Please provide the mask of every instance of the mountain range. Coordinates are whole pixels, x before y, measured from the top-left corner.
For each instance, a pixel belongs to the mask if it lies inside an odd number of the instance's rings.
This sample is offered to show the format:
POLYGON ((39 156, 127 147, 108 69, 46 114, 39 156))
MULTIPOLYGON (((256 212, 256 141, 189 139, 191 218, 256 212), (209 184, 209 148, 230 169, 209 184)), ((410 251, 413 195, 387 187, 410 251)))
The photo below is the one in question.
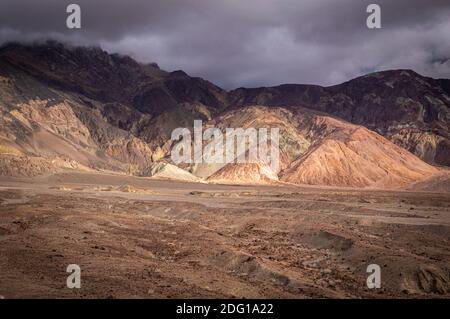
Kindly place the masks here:
POLYGON ((287 84, 274 87, 243 88, 227 91, 204 79, 190 76, 181 70, 172 72, 161 70, 156 63, 142 64, 127 56, 108 53, 97 47, 79 47, 48 41, 34 44, 9 43, 0 47, 0 175, 31 176, 50 173, 65 168, 93 171, 99 170, 146 176, 158 175, 169 178, 216 183, 284 183, 360 187, 401 187, 446 174, 450 163, 450 80, 424 77, 411 70, 394 70, 372 73, 335 86, 325 87, 315 85, 287 84), (280 127, 280 170, 275 172, 261 163, 245 164, 189 164, 176 166, 169 160, 173 143, 170 132, 179 127, 192 128, 195 119, 202 119, 206 125, 224 129, 228 127, 280 127))

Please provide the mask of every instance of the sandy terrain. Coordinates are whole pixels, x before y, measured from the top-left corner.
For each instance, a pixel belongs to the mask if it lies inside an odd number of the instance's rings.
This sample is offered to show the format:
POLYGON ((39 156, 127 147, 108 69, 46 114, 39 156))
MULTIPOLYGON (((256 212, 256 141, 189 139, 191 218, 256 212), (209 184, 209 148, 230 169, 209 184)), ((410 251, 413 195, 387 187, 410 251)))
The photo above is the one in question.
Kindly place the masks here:
POLYGON ((174 182, 122 176, 68 172, 45 177, 0 179, 0 294, 5 298, 33 297, 126 298, 266 297, 289 298, 333 297, 397 298, 450 297, 450 193, 445 193, 360 190, 293 186, 232 186, 174 182), (82 289, 67 289, 66 284, 66 266, 77 263, 81 268, 82 289), (366 266, 374 263, 381 266, 382 289, 366 288, 366 266))

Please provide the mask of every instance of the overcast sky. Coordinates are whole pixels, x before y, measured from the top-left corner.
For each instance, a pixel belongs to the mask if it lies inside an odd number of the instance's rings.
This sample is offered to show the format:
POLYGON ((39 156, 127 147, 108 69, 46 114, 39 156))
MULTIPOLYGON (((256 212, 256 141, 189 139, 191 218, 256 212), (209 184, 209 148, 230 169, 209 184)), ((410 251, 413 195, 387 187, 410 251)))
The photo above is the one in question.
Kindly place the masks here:
POLYGON ((0 0, 0 42, 14 40, 27 41, 50 38, 85 45, 99 45, 107 51, 127 54, 142 62, 157 62, 161 68, 171 71, 181 69, 194 76, 200 76, 228 89, 244 86, 250 87, 286 83, 304 83, 332 85, 369 72, 397 68, 409 68, 428 76, 450 78, 450 0, 221 0, 38 0, 0 0), (66 28, 66 6, 71 3, 80 4, 82 11, 82 30, 70 30, 66 28), (369 30, 366 26, 366 6, 371 3, 378 3, 382 9, 382 30, 369 30))

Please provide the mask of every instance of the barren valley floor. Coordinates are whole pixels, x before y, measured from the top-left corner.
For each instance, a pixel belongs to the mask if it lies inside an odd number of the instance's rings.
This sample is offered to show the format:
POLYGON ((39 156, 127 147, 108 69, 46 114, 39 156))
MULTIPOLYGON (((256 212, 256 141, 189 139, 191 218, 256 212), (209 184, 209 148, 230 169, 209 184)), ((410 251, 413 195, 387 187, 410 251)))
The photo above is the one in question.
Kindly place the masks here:
POLYGON ((6 298, 44 297, 77 298, 198 298, 228 297, 245 298, 382 297, 390 298, 441 297, 448 298, 450 294, 450 193, 444 193, 342 189, 319 187, 269 186, 240 186, 185 183, 115 175, 67 172, 45 177, 23 179, 1 177, 0 185, 0 295, 6 298), (66 266, 77 263, 81 268, 81 289, 67 289, 66 284, 66 266), (382 289, 368 289, 366 284, 368 264, 380 264, 382 289))

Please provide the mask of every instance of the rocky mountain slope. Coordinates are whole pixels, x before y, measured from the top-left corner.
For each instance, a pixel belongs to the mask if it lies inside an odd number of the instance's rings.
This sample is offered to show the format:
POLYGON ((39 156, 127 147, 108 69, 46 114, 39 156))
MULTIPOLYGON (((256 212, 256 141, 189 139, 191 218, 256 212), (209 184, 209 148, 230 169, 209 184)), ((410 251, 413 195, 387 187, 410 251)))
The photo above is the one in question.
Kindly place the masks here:
POLYGON ((324 87, 308 85, 284 85, 272 88, 240 89, 228 92, 203 79, 191 77, 182 71, 168 72, 162 70, 155 64, 141 64, 126 56, 108 53, 98 48, 73 47, 50 41, 35 45, 7 44, 0 48, 0 175, 31 175, 44 174, 62 168, 106 170, 138 175, 163 175, 168 178, 197 179, 187 172, 166 164, 158 165, 159 161, 170 162, 170 153, 174 143, 170 138, 171 132, 178 127, 192 128, 194 119, 202 119, 207 126, 219 127, 223 130, 227 127, 280 127, 280 168, 275 172, 261 162, 250 165, 201 164, 179 165, 191 173, 210 182, 275 183, 283 182, 349 186, 369 186, 392 187, 418 181, 437 173, 437 169, 423 162, 409 151, 431 164, 450 165, 449 123, 450 119, 449 81, 426 78, 408 70, 390 71, 371 74, 333 87, 324 87))
POLYGON ((225 107, 226 94, 223 90, 204 80, 190 77, 181 71, 169 73, 161 70, 155 65, 142 65, 128 57, 108 54, 98 48, 69 47, 55 42, 49 42, 44 44, 27 46, 16 44, 10 44, 0 48, 0 110, 1 116, 0 145, 17 153, 35 157, 72 159, 88 167, 137 172, 148 167, 153 162, 167 155, 170 149, 170 134, 175 127, 190 127, 194 119, 209 119, 225 107))
POLYGON ((274 87, 249 89, 241 88, 230 92, 230 102, 232 106, 252 105, 281 106, 294 107, 301 106, 329 113, 356 124, 362 125, 384 136, 395 143, 407 149, 429 163, 450 166, 450 97, 448 80, 436 80, 422 76, 410 70, 393 70, 382 72, 374 73, 354 79, 339 85, 327 87, 291 84, 274 87))
MULTIPOLYGON (((299 107, 294 110, 278 107, 248 106, 229 112, 215 119, 215 126, 220 128, 227 127, 259 128, 268 127, 278 127, 280 131, 279 145, 280 149, 280 171, 272 172, 269 167, 261 167, 255 164, 227 164, 213 172, 207 180, 229 182, 244 180, 248 183, 255 182, 276 182, 278 178, 282 181, 297 184, 303 184, 360 187, 397 187, 405 185, 438 173, 438 169, 424 162, 414 155, 367 128, 349 123, 338 118, 322 113, 299 107)), ((194 173, 201 167, 195 166, 194 173)))

